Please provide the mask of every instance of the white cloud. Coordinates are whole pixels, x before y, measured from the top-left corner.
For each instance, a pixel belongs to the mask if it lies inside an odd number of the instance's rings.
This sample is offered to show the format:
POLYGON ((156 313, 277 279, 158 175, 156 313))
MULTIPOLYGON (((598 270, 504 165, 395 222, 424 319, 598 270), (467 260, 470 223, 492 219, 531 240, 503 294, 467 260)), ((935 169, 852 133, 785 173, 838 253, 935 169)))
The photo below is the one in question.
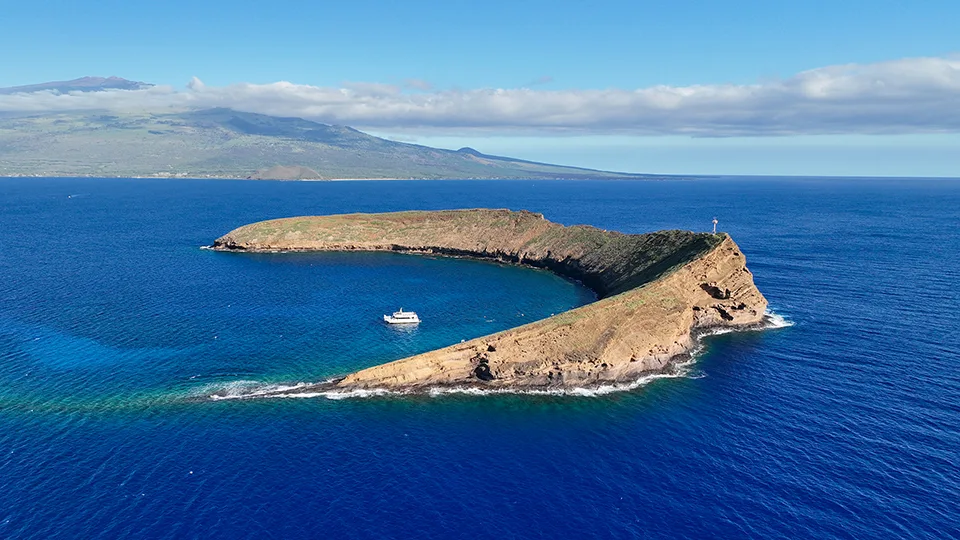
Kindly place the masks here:
POLYGON ((478 130, 501 133, 608 133, 711 136, 871 133, 960 133, 960 58, 907 58, 874 64, 831 66, 803 72, 790 78, 747 85, 656 86, 634 90, 614 89, 588 90, 485 89, 405 92, 397 86, 354 82, 339 88, 319 87, 282 82, 259 85, 245 83, 213 88, 194 78, 184 90, 161 86, 140 90, 58 94, 50 92, 0 95, 0 111, 37 112, 77 110, 157 111, 218 106, 275 115, 298 116, 325 122, 359 127, 425 133, 478 130))

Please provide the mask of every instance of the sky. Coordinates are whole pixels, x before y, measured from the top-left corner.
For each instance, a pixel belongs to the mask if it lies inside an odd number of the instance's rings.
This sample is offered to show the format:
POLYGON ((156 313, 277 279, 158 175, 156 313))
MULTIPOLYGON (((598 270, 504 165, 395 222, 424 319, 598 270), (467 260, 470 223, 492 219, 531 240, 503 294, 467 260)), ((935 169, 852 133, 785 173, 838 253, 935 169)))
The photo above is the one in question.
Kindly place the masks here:
POLYGON ((470 1, 338 2, 275 0, 269 2, 173 0, 159 2, 0 0, 4 32, 0 36, 0 88, 93 75, 113 75, 160 85, 153 89, 107 96, 0 96, 0 110, 38 111, 92 108, 147 109, 217 106, 345 124, 388 138, 444 147, 472 146, 484 152, 609 170, 685 174, 960 176, 960 11, 956 0, 729 1, 470 1))

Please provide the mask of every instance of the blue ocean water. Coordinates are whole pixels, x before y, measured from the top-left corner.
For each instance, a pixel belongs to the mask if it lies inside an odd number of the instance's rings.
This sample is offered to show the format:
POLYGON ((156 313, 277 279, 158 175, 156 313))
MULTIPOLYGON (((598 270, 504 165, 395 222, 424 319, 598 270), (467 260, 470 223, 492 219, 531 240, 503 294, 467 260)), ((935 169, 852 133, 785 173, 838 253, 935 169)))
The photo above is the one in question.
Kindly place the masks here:
POLYGON ((310 183, 29 178, 0 180, 0 538, 311 538, 949 538, 960 532, 960 325, 954 313, 960 304, 960 181, 913 179, 713 179, 646 182, 366 182, 310 183), (744 250, 758 285, 791 328, 711 337, 691 373, 624 392, 597 396, 455 395, 358 399, 205 400, 213 390, 312 381, 515 325, 592 300, 590 292, 548 273, 481 262, 388 254, 224 254, 198 249, 239 224, 293 215, 497 206, 538 211, 555 221, 632 232, 672 228, 705 230, 714 215, 744 250), (401 306, 421 312, 425 320, 415 331, 397 331, 377 322, 381 314, 401 306))

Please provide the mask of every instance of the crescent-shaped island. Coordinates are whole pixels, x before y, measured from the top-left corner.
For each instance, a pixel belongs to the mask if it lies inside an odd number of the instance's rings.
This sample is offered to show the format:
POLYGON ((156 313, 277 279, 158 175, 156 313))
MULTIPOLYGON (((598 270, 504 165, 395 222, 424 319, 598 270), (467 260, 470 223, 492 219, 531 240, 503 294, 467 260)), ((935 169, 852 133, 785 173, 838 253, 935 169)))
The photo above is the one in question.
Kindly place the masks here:
POLYGON ((238 228, 213 242, 215 250, 237 252, 386 251, 483 259, 547 269, 567 278, 577 280, 597 293, 597 301, 542 320, 411 357, 364 369, 326 382, 272 391, 271 396, 288 392, 374 390, 417 392, 440 388, 480 388, 496 390, 565 390, 631 382, 670 369, 671 363, 689 356, 701 334, 719 329, 758 328, 764 321, 767 302, 754 283, 742 252, 728 235, 673 230, 631 235, 581 225, 565 226, 546 220, 541 213, 492 209, 472 209, 298 217, 263 221, 238 228))

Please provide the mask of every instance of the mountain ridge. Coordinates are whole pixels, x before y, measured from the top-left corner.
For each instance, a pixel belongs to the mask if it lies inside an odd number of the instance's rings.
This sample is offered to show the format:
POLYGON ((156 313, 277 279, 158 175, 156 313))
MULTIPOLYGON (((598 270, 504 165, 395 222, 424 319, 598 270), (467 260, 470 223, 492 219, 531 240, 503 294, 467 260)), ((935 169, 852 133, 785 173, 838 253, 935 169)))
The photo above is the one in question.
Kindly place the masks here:
POLYGON ((0 117, 0 176, 196 177, 253 179, 263 170, 312 171, 311 178, 336 179, 509 179, 646 178, 650 176, 558 165, 485 154, 471 148, 451 150, 383 139, 347 126, 329 125, 297 117, 280 117, 225 108, 210 108, 162 113, 64 112, 0 117))
POLYGON ((56 81, 27 85, 0 88, 0 95, 6 95, 20 93, 31 93, 43 91, 52 91, 60 93, 66 93, 75 91, 86 92, 113 90, 138 90, 153 87, 153 84, 137 81, 133 81, 114 76, 105 77, 93 76, 86 76, 65 81, 56 81))

